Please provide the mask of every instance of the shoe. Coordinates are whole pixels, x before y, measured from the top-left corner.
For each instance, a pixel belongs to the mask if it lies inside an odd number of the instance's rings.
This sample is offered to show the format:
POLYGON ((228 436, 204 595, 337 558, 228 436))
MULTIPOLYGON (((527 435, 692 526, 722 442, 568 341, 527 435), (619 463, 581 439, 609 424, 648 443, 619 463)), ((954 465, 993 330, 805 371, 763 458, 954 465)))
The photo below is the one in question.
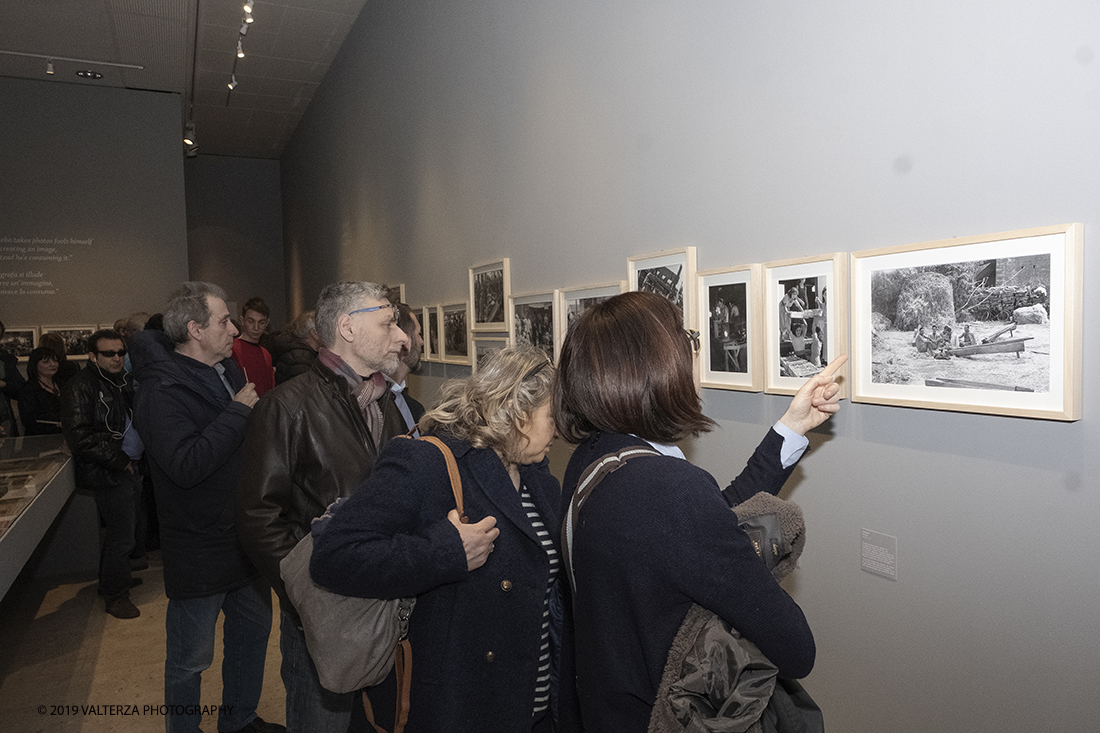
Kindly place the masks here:
POLYGON ((107 604, 106 609, 107 613, 119 619, 131 619, 140 616, 140 611, 127 596, 111 602, 107 604))
POLYGON ((130 583, 131 588, 137 587, 143 583, 143 578, 139 577, 132 577, 130 583))
POLYGON ((257 716, 247 725, 237 731, 231 733, 286 733, 286 727, 279 724, 266 722, 257 716))

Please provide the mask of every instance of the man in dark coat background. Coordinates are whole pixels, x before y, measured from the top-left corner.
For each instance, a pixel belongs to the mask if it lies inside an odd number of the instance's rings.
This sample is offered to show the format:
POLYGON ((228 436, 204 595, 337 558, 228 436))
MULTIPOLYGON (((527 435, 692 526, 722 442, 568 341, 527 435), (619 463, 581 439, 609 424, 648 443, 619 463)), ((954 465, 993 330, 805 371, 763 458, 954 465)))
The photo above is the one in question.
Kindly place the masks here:
POLYGON ((232 325, 222 289, 208 283, 188 281, 173 296, 163 314, 164 332, 144 331, 132 338, 134 373, 141 383, 134 420, 145 443, 152 471, 159 518, 166 593, 168 597, 165 690, 169 730, 197 731, 201 718, 201 673, 213 663, 216 623, 221 612, 225 617, 222 707, 219 711, 218 731, 283 732, 283 726, 267 723, 257 716, 272 616, 270 589, 241 548, 234 521, 235 492, 240 470, 240 450, 249 414, 259 398, 231 357, 236 328, 232 325))

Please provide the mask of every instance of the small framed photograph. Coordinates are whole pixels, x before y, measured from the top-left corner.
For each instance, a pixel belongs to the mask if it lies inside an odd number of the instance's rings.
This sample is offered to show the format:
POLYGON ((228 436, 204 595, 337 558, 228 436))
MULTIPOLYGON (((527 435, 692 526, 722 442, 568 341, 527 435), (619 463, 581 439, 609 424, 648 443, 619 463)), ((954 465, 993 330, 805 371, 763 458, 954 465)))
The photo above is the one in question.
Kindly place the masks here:
MULTIPOLYGON (((835 253, 767 263, 763 265, 764 289, 764 392, 778 394, 794 394, 808 378, 818 373, 837 356, 848 352, 847 307, 847 254, 835 253)), ((848 397, 848 364, 837 372, 841 397, 848 397)))
POLYGON ((555 293, 557 313, 557 331, 556 346, 559 353, 553 357, 556 362, 569 329, 576 319, 588 309, 610 298, 627 291, 627 281, 619 281, 577 288, 558 289, 555 293))
POLYGON ((628 290, 633 291, 646 291, 658 294, 666 298, 682 311, 686 328, 695 328, 694 288, 696 272, 696 248, 692 246, 628 258, 628 290))
POLYGON ((437 306, 426 306, 418 311, 422 330, 422 337, 424 341, 424 345, 422 355, 422 360, 432 362, 438 360, 438 335, 433 336, 432 322, 438 323, 437 306))
POLYGON ((78 357, 88 355, 88 339, 98 329, 93 324, 84 326, 41 326, 41 333, 56 333, 63 339, 66 349, 66 355, 70 357, 78 357))
POLYGON ((26 361, 29 357, 31 351, 38 346, 38 327, 11 327, 6 329, 3 338, 0 342, 0 347, 5 349, 22 361, 26 361))
POLYGON ((510 331, 508 301, 511 293, 509 257, 494 262, 469 268, 469 279, 470 301, 473 305, 472 331, 510 331))
POLYGON ((853 401, 880 404, 1069 421, 1081 418, 1083 224, 1075 223, 855 252, 851 256, 853 349, 852 353, 853 401))
POLYGON ((541 293, 511 297, 513 330, 512 340, 515 345, 529 344, 540 348, 551 358, 556 358, 558 326, 554 292, 541 293))
POLYGON ((445 363, 458 364, 471 364, 470 345, 470 335, 469 304, 464 302, 450 305, 443 305, 438 308, 440 324, 442 328, 441 344, 442 348, 440 360, 445 363))
POLYGON ((405 303, 405 286, 403 283, 391 286, 386 285, 387 294, 386 296, 389 301, 396 304, 399 303, 405 303))
POLYGON ((701 343, 699 365, 701 386, 714 388, 758 392, 763 389, 763 349, 760 339, 763 327, 763 269, 761 265, 752 264, 739 267, 702 271, 697 274, 697 318, 701 343))
POLYGON ((473 341, 472 373, 477 373, 478 369, 490 355, 508 346, 509 344, 509 337, 505 334, 496 334, 492 335, 480 334, 474 334, 473 341))

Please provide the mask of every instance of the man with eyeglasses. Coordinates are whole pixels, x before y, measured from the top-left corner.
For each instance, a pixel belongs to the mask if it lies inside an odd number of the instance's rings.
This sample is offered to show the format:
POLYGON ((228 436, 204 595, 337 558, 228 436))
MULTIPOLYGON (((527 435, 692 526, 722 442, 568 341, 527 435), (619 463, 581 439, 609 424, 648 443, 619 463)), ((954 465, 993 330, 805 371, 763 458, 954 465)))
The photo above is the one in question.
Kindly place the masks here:
POLYGON ((123 363, 126 352, 121 334, 114 330, 99 330, 89 338, 89 361, 86 367, 66 382, 61 393, 62 432, 73 454, 77 487, 93 493, 99 515, 106 531, 100 557, 98 593, 104 598, 108 614, 121 619, 137 618, 141 613, 130 599, 130 588, 142 580, 131 576, 130 554, 134 550, 142 478, 137 463, 142 454, 141 442, 132 426, 133 387, 123 363))
POLYGON ((398 327, 396 310, 382 285, 364 282, 341 282, 328 285, 321 291, 315 314, 315 328, 323 345, 311 369, 271 390, 252 412, 244 444, 244 465, 238 497, 237 522, 245 549, 280 597, 282 676, 287 695, 286 718, 289 731, 347 731, 357 694, 335 694, 321 687, 296 611, 286 595, 279 569, 280 562, 310 530, 311 521, 338 498, 350 496, 370 472, 384 443, 408 430, 383 376, 396 370, 409 337, 398 327))

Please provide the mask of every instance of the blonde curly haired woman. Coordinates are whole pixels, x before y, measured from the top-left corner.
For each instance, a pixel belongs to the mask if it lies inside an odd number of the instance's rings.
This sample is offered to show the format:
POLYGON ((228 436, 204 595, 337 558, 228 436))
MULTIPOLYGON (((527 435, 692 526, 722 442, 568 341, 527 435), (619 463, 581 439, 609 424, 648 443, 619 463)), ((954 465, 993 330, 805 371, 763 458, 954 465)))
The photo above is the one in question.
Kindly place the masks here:
MULTIPOLYGON (((488 733, 550 730, 551 599, 558 577, 559 483, 549 472, 546 456, 556 433, 551 411, 554 370, 544 352, 532 347, 505 348, 491 357, 473 376, 444 384, 439 404, 419 421, 420 433, 441 438, 455 455, 462 483, 467 524, 460 523, 442 453, 424 441, 396 439, 387 444, 366 484, 339 509, 316 542, 310 570, 316 582, 339 593, 364 597, 418 597, 408 631, 413 655, 410 713, 404 732, 435 731, 488 733)), ((371 691, 372 708, 380 714, 392 708, 393 687, 385 683, 371 691)))

